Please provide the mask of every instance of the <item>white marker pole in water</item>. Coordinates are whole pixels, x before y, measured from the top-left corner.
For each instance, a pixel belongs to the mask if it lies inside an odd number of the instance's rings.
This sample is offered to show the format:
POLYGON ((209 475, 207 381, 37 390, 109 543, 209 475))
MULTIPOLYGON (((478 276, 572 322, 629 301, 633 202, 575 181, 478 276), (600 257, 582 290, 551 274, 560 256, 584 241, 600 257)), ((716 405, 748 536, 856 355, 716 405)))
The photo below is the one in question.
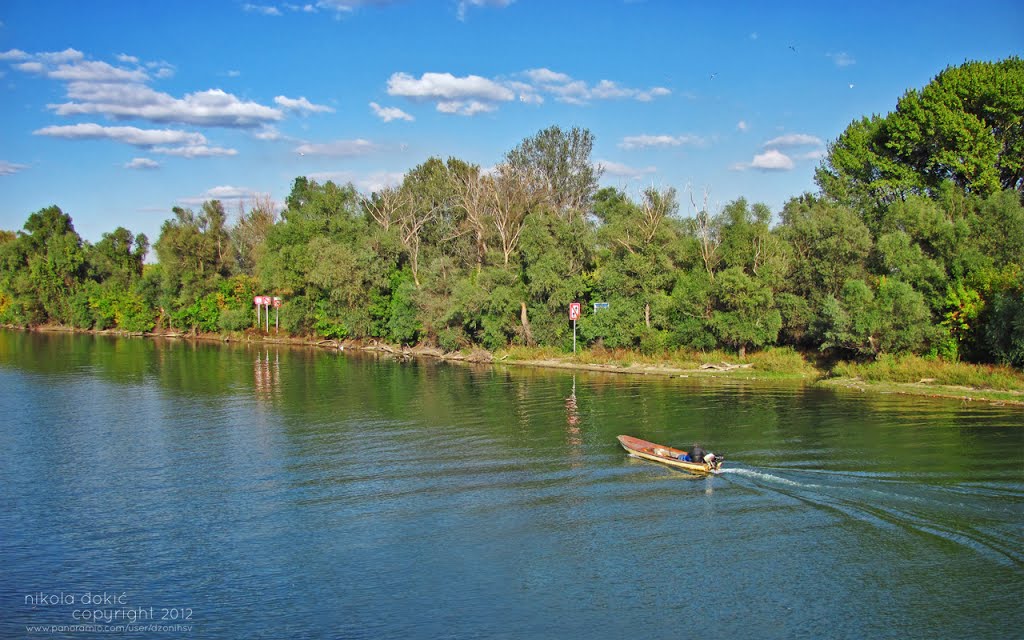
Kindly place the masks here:
POLYGON ((254 303, 256 307, 257 311, 257 329, 261 324, 261 308, 262 296, 254 296, 254 303))

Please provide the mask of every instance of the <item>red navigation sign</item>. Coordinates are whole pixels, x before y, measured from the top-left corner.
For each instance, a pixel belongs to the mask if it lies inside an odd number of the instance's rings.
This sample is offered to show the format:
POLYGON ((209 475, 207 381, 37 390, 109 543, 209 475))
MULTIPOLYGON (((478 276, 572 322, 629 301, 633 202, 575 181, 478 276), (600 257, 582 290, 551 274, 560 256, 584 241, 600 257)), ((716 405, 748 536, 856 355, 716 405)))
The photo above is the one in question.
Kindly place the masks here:
POLYGON ((281 298, 277 297, 273 297, 273 301, 272 303, 274 308, 276 309, 281 307, 282 302, 281 298))
POLYGON ((578 302, 570 303, 569 310, 569 318, 574 321, 579 319, 581 316, 581 304, 578 302))

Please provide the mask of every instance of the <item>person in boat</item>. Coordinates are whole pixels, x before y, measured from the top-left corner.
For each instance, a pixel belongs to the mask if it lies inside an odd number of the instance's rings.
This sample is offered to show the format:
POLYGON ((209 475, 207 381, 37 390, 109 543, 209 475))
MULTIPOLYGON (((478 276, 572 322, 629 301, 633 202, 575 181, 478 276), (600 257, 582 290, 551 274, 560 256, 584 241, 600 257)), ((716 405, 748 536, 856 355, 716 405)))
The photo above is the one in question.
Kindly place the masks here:
POLYGON ((691 460, 699 462, 703 462, 705 457, 709 452, 705 451, 699 444, 695 443, 692 448, 690 452, 691 460))
POLYGON ((683 451, 677 457, 678 460, 686 462, 691 462, 692 460, 691 456, 687 452, 683 451))
POLYGON ((692 460, 705 463, 709 468, 714 469, 719 458, 712 452, 706 451, 698 444, 694 444, 693 448, 690 453, 692 460))

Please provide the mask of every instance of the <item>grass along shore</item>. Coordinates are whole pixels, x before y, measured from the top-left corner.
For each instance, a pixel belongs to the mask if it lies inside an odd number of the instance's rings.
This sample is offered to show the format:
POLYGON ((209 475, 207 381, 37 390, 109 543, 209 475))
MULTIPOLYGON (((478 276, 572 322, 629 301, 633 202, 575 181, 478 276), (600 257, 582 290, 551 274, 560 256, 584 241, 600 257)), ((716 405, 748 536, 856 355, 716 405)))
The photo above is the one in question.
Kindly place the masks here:
POLYGON ((565 354, 555 349, 514 347, 495 353, 495 360, 515 364, 688 377, 721 377, 760 380, 804 380, 811 384, 835 388, 850 388, 862 391, 997 402, 1024 405, 1024 372, 1008 367, 951 362, 916 356, 882 356, 872 362, 860 363, 846 362, 826 363, 787 347, 774 348, 750 354, 742 359, 727 351, 693 352, 683 351, 654 355, 648 355, 626 350, 586 349, 574 354, 565 354))

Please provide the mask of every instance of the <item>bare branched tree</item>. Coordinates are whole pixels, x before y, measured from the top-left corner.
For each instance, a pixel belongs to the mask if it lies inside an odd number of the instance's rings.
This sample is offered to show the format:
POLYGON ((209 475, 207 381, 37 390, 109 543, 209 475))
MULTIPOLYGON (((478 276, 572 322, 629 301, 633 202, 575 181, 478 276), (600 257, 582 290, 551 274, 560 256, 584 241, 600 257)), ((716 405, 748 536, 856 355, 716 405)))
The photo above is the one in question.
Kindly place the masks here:
POLYGON ((277 205, 268 194, 257 195, 250 210, 246 211, 246 201, 240 200, 238 204, 238 217, 230 232, 233 247, 234 245, 237 268, 243 273, 254 275, 260 254, 270 230, 277 221, 277 205))
POLYGON ((526 167, 503 163, 498 168, 493 178, 489 180, 488 195, 492 205, 492 222, 500 241, 504 267, 508 267, 511 256, 515 251, 528 214, 543 201, 546 192, 540 175, 526 167))
POLYGON ((641 232, 645 243, 651 243, 665 219, 677 213, 678 205, 675 188, 670 188, 664 191, 659 190, 652 186, 643 191, 643 198, 640 205, 642 215, 641 220, 641 232))
POLYGON ((403 215, 403 211, 411 205, 411 199, 408 192, 400 188, 390 186, 384 188, 368 197, 363 197, 362 202, 364 207, 378 225, 387 230, 403 215))
POLYGON ((474 167, 471 171, 456 177, 457 197, 459 206, 465 211, 465 224, 468 225, 475 239, 477 272, 481 272, 488 249, 486 240, 488 227, 491 222, 492 215, 491 210, 492 201, 489 196, 489 191, 492 187, 491 180, 488 176, 482 175, 478 168, 474 167))
POLYGON ((721 259, 718 250, 721 243, 721 238, 719 224, 709 210, 710 191, 706 186, 703 190, 703 198, 700 208, 696 202, 692 186, 687 186, 691 204, 695 211, 695 232, 700 248, 701 257, 709 277, 713 280, 717 266, 721 259))

